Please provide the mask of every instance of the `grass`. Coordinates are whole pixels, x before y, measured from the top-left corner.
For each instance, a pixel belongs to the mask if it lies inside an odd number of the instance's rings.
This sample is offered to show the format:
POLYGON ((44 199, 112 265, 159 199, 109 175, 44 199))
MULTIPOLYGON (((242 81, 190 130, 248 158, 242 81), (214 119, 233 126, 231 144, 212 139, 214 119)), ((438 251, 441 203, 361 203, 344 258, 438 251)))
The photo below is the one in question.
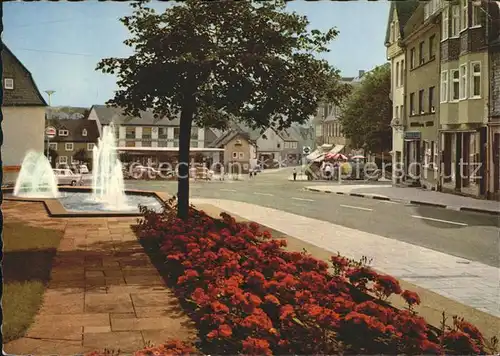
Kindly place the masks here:
POLYGON ((4 223, 3 230, 4 256, 3 261, 3 276, 4 280, 2 301, 3 309, 3 341, 8 342, 22 337, 33 321, 42 303, 44 291, 49 280, 52 262, 63 234, 61 231, 29 226, 21 223, 4 223))

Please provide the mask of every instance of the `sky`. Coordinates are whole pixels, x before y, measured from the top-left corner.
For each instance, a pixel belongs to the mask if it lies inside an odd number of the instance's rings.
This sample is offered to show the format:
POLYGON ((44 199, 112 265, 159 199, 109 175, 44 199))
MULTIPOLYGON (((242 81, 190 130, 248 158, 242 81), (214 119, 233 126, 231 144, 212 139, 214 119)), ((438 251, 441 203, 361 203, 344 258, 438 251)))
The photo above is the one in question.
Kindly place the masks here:
MULTIPOLYGON (((52 106, 76 106, 89 107, 95 104, 103 104, 112 97, 117 88, 115 76, 95 71, 96 64, 104 57, 125 57, 131 54, 131 49, 122 43, 129 37, 128 30, 117 19, 132 12, 128 3, 88 1, 78 2, 38 2, 11 2, 3 3, 3 19, 4 31, 2 35, 4 42, 31 72, 38 87, 46 98, 45 90, 54 90, 51 101, 52 106)), ((297 1, 287 3, 288 11, 294 11, 308 17, 311 29, 326 30, 335 26, 340 33, 329 47, 331 51, 323 55, 332 65, 340 70, 342 76, 357 76, 359 70, 368 70, 386 62, 386 50, 384 43, 389 5, 389 1, 320 1, 316 2, 297 1)), ((158 10, 166 9, 165 3, 153 1, 151 6, 158 10)))

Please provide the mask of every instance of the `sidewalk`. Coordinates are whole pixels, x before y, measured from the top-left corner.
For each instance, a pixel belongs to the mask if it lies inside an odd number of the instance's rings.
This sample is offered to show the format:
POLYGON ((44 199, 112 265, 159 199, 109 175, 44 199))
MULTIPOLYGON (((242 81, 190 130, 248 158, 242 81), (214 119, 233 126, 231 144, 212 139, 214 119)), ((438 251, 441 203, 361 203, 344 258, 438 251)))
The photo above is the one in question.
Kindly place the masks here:
POLYGON ((131 228, 136 222, 136 218, 85 218, 53 219, 48 217, 43 207, 39 204, 4 201, 2 207, 6 220, 14 220, 37 226, 62 224, 65 231, 53 263, 50 283, 45 291, 43 303, 34 321, 24 337, 4 344, 4 352, 15 355, 73 355, 108 349, 130 354, 145 347, 147 343, 160 344, 169 338, 190 339, 196 336, 196 330, 192 325, 189 318, 183 313, 175 296, 165 285, 162 278, 144 251, 131 228))
POLYGON ((433 206, 455 210, 468 211, 500 215, 500 202, 494 201, 484 200, 444 193, 409 187, 395 187, 391 185, 345 185, 335 183, 328 185, 317 185, 304 188, 311 191, 348 195, 382 200, 403 201, 412 204, 416 204, 433 206))
POLYGON ((335 254, 339 251, 344 256, 358 260, 364 256, 372 260, 371 266, 377 270, 442 296, 441 301, 433 307, 439 318, 442 310, 447 308, 441 304, 444 298, 460 303, 447 310, 447 313, 462 313, 467 310, 468 317, 474 317, 474 309, 479 310, 489 315, 476 315, 477 320, 488 319, 497 332, 500 325, 499 283, 500 277, 500 269, 397 240, 322 221, 252 204, 218 199, 192 199, 194 206, 211 205, 251 221, 259 223, 277 231, 335 254), (460 304, 470 308, 460 308, 460 304))

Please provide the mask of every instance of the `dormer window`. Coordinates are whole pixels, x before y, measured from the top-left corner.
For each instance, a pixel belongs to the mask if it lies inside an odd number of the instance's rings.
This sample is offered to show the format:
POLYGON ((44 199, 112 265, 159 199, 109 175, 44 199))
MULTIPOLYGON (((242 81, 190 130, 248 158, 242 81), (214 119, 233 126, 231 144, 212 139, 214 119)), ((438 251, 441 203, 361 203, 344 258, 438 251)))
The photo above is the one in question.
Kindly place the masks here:
POLYGON ((87 135, 87 130, 85 129, 83 129, 82 134, 82 136, 86 137, 87 135))
POLYGON ((69 131, 64 129, 60 129, 58 132, 58 135, 61 136, 67 136, 69 135, 69 131))
POLYGON ((4 89, 11 90, 15 89, 14 88, 14 79, 10 78, 5 78, 4 81, 4 89))

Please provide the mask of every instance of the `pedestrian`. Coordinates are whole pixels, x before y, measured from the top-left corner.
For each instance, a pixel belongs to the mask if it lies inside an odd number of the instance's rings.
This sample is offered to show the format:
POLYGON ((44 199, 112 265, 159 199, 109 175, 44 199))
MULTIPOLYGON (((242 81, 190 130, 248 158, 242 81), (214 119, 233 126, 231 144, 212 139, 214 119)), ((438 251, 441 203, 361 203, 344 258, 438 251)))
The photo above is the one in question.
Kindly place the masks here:
POLYGON ((220 168, 220 178, 221 182, 223 179, 224 181, 225 169, 224 165, 221 165, 220 168))
POLYGON ((295 168, 293 168, 293 180, 296 181, 297 173, 295 168))

